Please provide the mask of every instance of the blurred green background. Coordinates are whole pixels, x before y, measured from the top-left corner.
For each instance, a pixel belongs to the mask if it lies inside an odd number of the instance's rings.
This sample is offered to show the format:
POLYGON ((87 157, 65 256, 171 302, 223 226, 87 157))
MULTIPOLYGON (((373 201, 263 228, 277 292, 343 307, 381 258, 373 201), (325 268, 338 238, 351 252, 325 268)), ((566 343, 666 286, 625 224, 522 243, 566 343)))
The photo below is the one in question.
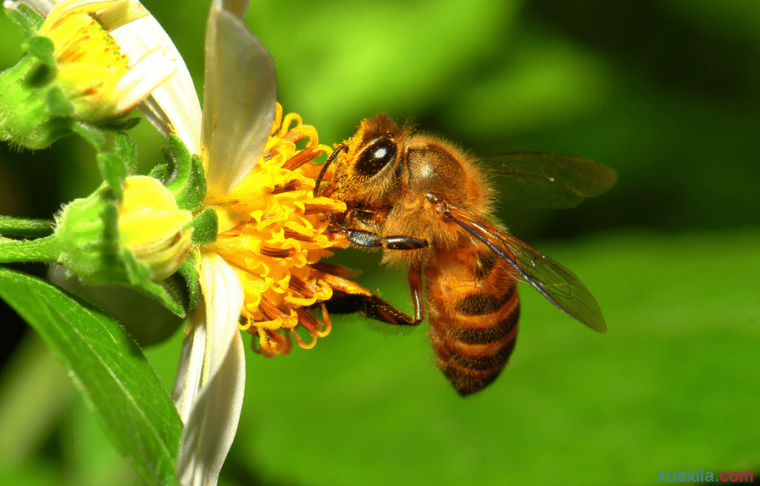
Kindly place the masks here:
MULTIPOLYGON (((603 162, 618 171, 619 183, 610 193, 568 212, 502 206, 500 216, 516 236, 573 270, 597 297, 608 322, 609 334, 598 336, 563 314, 527 287, 522 290, 523 314, 517 348, 503 375, 484 392, 462 400, 435 367, 423 328, 403 337, 370 332, 361 318, 336 317, 332 334, 310 351, 295 349, 290 356, 266 360, 250 351, 245 405, 238 435, 222 474, 222 484, 309 485, 399 484, 513 485, 643 485, 657 483, 659 471, 760 471, 760 136, 760 3, 751 1, 671 0, 614 3, 605 0, 375 1, 272 1, 253 2, 247 23, 270 49, 277 64, 280 102, 318 128, 321 141, 334 144, 351 135, 361 119, 383 111, 458 142, 477 153, 530 150, 575 154, 603 162)), ((0 376, 0 484, 138 485, 128 465, 116 455, 58 364, 12 312, 2 307, 7 360, 0 376)), ((40 153, 16 152, 0 146, 0 214, 48 218, 65 202, 90 193, 99 183, 92 152, 77 139, 67 139, 40 153)), ((145 1, 184 55, 200 91, 206 1, 145 1)), ((405 274, 378 268, 379 255, 345 250, 338 261, 363 271, 360 281, 400 307, 410 310, 405 274)), ((170 389, 181 341, 181 334, 146 353, 170 389)), ((159 161, 161 140, 146 122, 135 130, 145 170, 159 161)), ((20 38, 8 20, 0 21, 0 69, 18 61, 20 38)), ((17 268, 41 275, 45 268, 29 265, 17 268)))

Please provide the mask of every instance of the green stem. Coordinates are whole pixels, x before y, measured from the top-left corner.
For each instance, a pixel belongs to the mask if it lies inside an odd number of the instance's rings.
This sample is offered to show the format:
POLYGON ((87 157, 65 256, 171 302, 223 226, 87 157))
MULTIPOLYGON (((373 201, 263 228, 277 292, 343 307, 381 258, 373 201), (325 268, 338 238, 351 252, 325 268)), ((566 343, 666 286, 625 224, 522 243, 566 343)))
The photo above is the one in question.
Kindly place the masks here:
POLYGON ((48 236, 50 237, 32 240, 13 240, 0 238, 0 263, 23 262, 40 261, 53 262, 58 261, 62 251, 60 243, 56 236, 48 236))
POLYGON ((17 236, 29 238, 38 238, 48 236, 53 233, 54 226, 54 222, 49 220, 29 219, 18 218, 0 215, 0 235, 17 236))

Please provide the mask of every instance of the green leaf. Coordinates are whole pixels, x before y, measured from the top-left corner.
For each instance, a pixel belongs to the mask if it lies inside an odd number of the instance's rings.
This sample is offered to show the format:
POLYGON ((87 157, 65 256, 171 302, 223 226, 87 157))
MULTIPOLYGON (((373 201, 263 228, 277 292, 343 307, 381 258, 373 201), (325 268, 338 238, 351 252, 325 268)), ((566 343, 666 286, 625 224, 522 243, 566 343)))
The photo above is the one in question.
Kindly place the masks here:
POLYGON ((77 122, 72 125, 71 129, 80 136, 92 147, 97 151, 101 150, 105 144, 106 138, 102 131, 93 126, 83 122, 77 122))
POLYGON ((185 210, 194 210, 199 206, 205 197, 207 187, 202 164, 199 157, 191 154, 180 138, 173 134, 169 138, 169 149, 165 151, 165 155, 170 164, 169 173, 170 180, 166 181, 166 185, 174 194, 179 208, 185 210))
POLYGON ((127 118, 111 119, 100 122, 97 124, 99 128, 115 131, 123 132, 131 129, 137 126, 141 119, 136 117, 131 118, 127 118))
POLYGON ((103 177, 109 188, 113 191, 114 197, 117 201, 121 201, 123 198, 124 183, 128 169, 126 163, 117 154, 110 153, 97 153, 97 163, 103 177))
POLYGON ((158 164, 152 168, 148 175, 160 181, 166 186, 167 179, 170 174, 169 165, 167 164, 158 164))
POLYGON ((64 93, 59 87, 53 87, 46 93, 46 106, 51 116, 56 117, 70 117, 74 115, 75 111, 74 107, 64 93))
POLYGON ((26 237, 29 238, 48 236, 53 233, 54 225, 53 220, 29 219, 0 215, 0 234, 5 235, 26 237))
POLYGON ((181 288, 167 279, 159 282, 152 281, 153 274, 150 269, 144 264, 137 260, 132 252, 125 248, 120 251, 119 260, 121 261, 128 276, 131 288, 148 294, 155 298, 171 312, 181 318, 185 318, 185 312, 183 304, 183 296, 181 288))
POLYGON ((134 288, 148 293, 157 299, 171 312, 180 318, 184 318, 186 315, 183 305, 183 295, 179 287, 169 278, 159 282, 147 282, 140 285, 139 287, 135 286, 134 288))
POLYGON ((182 426, 171 399, 137 345, 118 324, 90 306, 79 303, 58 289, 38 279, 0 267, 0 295, 26 320, 32 325, 57 355, 97 416, 101 425, 114 445, 132 464, 144 482, 151 485, 175 484, 176 459, 182 426))

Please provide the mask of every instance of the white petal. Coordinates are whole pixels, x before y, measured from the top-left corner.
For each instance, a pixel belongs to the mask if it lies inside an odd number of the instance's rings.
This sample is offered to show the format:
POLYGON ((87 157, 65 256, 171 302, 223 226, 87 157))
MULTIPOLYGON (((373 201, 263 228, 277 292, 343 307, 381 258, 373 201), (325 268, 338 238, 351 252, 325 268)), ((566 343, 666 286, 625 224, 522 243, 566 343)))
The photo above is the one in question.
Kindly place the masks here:
POLYGON ((171 53, 160 48, 157 48, 130 67, 129 71, 119 80, 116 90, 122 94, 115 110, 118 113, 127 113, 174 74, 172 63, 171 53))
POLYGON ((222 8, 229 11, 235 15, 242 20, 244 20, 246 16, 250 0, 222 0, 223 3, 222 8))
POLYGON ((208 149, 207 182, 210 196, 227 193, 251 171, 257 162, 265 145, 274 120, 276 95, 276 78, 273 60, 264 46, 247 28, 238 16, 223 8, 221 0, 215 0, 212 6, 206 33, 204 108, 203 117, 202 145, 208 149))
POLYGON ((192 414, 202 388, 213 381, 216 374, 224 361, 234 336, 239 335, 238 320, 244 301, 242 285, 235 271, 216 253, 203 253, 201 259, 199 271, 203 302, 191 312, 188 323, 190 332, 185 339, 172 395, 181 418, 185 421, 192 414))
POLYGON ((184 428, 178 462, 178 479, 183 486, 201 486, 216 485, 220 471, 234 439, 239 422, 243 399, 245 383, 245 360, 243 343, 240 333, 236 332, 226 357, 213 380, 203 387, 191 411, 184 428))
POLYGON ((230 448, 238 426, 245 385, 245 359, 242 341, 238 327, 238 317, 244 298, 242 286, 234 270, 217 253, 202 254, 199 271, 203 302, 191 313, 189 324, 191 330, 185 340, 172 396, 185 426, 179 454, 178 477, 183 486, 216 484, 219 472, 230 448))
POLYGON ((201 385, 207 337, 205 321, 206 304, 202 303, 190 312, 188 319, 189 334, 184 339, 177 373, 172 392, 172 397, 183 425, 187 423, 193 403, 196 402, 201 385))
POLYGON ((175 70, 175 74, 152 92, 150 96, 140 104, 139 108, 150 122, 165 136, 175 133, 193 154, 200 154, 200 137, 201 115, 200 103, 189 72, 182 57, 167 34, 153 16, 140 18, 112 31, 111 35, 130 59, 132 65, 158 46, 168 54, 175 70))

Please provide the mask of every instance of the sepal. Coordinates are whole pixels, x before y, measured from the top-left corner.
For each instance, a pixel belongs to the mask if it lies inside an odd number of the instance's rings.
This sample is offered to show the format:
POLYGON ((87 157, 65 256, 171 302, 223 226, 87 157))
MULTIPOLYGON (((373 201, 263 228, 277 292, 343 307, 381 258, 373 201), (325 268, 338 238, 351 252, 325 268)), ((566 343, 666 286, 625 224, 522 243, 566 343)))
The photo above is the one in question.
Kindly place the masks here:
POLYGON ((185 283, 188 297, 188 311, 198 306, 201 300, 202 296, 200 285, 198 267, 198 253, 194 252, 190 252, 188 256, 179 268, 177 273, 181 276, 185 283))
POLYGON ((197 155, 192 155, 180 138, 175 135, 169 135, 169 146, 163 151, 168 163, 157 167, 155 173, 174 194, 179 208, 192 211, 198 208, 206 196, 206 181, 203 166, 200 159, 197 155))
POLYGON ((193 244, 200 245, 207 244, 216 241, 218 230, 218 217, 216 212, 212 209, 207 209, 194 218, 190 225, 194 229, 192 237, 193 244))
POLYGON ((44 22, 44 18, 36 11, 23 3, 19 3, 11 8, 6 7, 5 12, 7 16, 18 28, 21 34, 27 39, 35 36, 42 26, 44 22))

